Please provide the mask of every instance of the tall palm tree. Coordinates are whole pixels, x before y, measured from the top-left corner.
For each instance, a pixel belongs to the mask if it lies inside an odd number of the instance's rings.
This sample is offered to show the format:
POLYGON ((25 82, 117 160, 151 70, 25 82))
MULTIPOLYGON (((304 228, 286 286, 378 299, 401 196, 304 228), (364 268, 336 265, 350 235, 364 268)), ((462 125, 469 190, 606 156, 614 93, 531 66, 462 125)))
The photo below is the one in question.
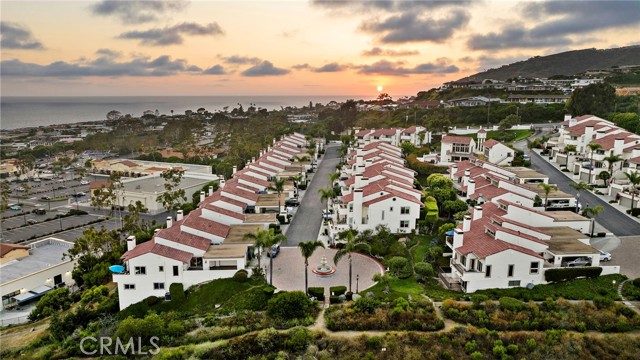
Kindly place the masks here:
POLYGON ((370 252, 371 248, 369 244, 365 243, 366 242, 357 241, 353 231, 351 230, 344 233, 346 242, 343 248, 337 251, 334 257, 334 263, 337 265, 341 258, 347 255, 349 262, 349 292, 353 291, 352 290, 352 252, 361 251, 365 251, 370 252))
POLYGON ((611 154, 607 156, 603 159, 608 163, 608 171, 611 176, 613 176, 613 168, 614 164, 623 160, 622 156, 617 154, 611 154))
POLYGON ((331 184, 332 189, 335 183, 340 177, 340 173, 338 172, 331 172, 333 173, 329 173, 329 177, 331 184))
POLYGON ((591 165, 589 171, 589 178, 588 182, 591 183, 592 177, 592 172, 594 167, 593 162, 593 157, 596 150, 601 149, 601 145, 596 143, 590 143, 586 146, 591 150, 590 165, 591 165))
POLYGON ((604 210, 602 206, 598 205, 597 205, 593 207, 587 207, 582 211, 582 215, 587 217, 587 218, 591 219, 590 236, 591 237, 593 237, 595 225, 595 218, 604 210))
POLYGON ((318 191, 321 196, 321 202, 326 201, 326 206, 328 212, 329 210, 329 204, 328 200, 334 198, 335 194, 333 188, 329 187, 328 187, 324 189, 319 189, 318 191))
POLYGON ((278 210, 278 214, 280 214, 281 210, 281 194, 283 193, 286 180, 282 178, 275 178, 273 181, 273 185, 268 187, 268 190, 275 191, 278 195, 278 203, 279 205, 278 210))
POLYGON ((543 189, 545 196, 544 203, 544 207, 545 211, 547 210, 548 202, 548 197, 550 192, 553 191, 557 190, 559 188, 555 185, 551 185, 544 183, 540 183, 539 186, 540 187, 543 189))
POLYGON ((261 250, 265 245, 266 240, 269 235, 269 231, 265 229, 259 229, 254 233, 248 233, 243 236, 244 240, 251 240, 256 250, 258 258, 258 267, 261 268, 261 259, 262 255, 261 250))
POLYGON ((631 203, 631 207, 633 210, 635 200, 636 188, 640 183, 640 173, 638 172, 627 172, 629 173, 624 173, 627 178, 631 184, 631 186, 630 191, 632 196, 631 203))
POLYGON ((323 242, 317 240, 315 241, 310 241, 302 242, 298 244, 300 251, 305 260, 305 292, 308 296, 308 267, 309 263, 308 261, 318 247, 326 248, 323 242))
MULTIPOLYGON (((255 241, 254 243, 267 249, 267 251, 271 251, 271 247, 274 245, 287 242, 287 238, 282 234, 275 234, 275 229, 259 229, 253 234, 249 234, 245 235, 245 239, 252 239, 255 241)), ((269 284, 272 284, 273 266, 273 256, 269 254, 270 261, 270 265, 269 284)))
MULTIPOLYGON (((579 199, 582 191, 590 190, 590 185, 583 181, 578 182, 580 183, 570 183, 569 186, 576 190, 576 199, 579 199)), ((576 202, 576 210, 578 206, 576 202)))

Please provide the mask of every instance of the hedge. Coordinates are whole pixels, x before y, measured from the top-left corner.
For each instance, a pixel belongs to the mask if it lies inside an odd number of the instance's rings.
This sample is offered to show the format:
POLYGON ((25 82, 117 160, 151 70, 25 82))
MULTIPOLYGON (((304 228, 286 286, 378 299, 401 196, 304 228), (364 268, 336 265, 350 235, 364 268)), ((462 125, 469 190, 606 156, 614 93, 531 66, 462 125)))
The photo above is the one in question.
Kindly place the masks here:
POLYGON ((323 287, 309 287, 308 290, 309 295, 316 298, 316 299, 320 301, 324 301, 325 299, 324 292, 325 288, 323 287))
POLYGON ((545 272, 545 280, 549 282, 557 282, 571 280, 582 277, 589 278, 595 278, 599 276, 602 272, 602 267, 576 267, 574 268, 550 269, 545 272))
POLYGON ((333 295, 338 296, 346 293, 347 289, 346 286, 337 286, 333 287, 330 287, 330 295, 333 295))
POLYGON ((181 283, 172 283, 169 288, 171 299, 172 302, 181 303, 185 300, 185 296, 183 284, 181 283))
POLYGON ((640 208, 634 208, 632 209, 626 210, 626 213, 634 217, 638 217, 640 214, 640 208))

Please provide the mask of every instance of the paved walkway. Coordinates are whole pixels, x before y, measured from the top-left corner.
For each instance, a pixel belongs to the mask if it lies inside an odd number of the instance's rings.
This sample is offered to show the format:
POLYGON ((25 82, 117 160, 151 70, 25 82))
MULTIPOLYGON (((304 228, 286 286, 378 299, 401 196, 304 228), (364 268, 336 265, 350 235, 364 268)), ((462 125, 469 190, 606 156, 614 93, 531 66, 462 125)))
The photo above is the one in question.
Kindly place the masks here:
POLYGON ((640 313, 640 309, 639 309, 630 301, 625 298, 622 294, 622 289, 624 284, 629 281, 633 281, 631 279, 627 279, 619 284, 617 291, 618 294, 622 300, 623 303, 627 306, 639 313, 640 313))
POLYGON ((319 189, 324 188, 330 183, 329 177, 329 173, 334 172, 339 161, 339 145, 332 144, 327 146, 324 156, 308 187, 299 207, 291 223, 287 228, 285 234, 288 240, 283 246, 297 246, 298 243, 310 240, 317 240, 322 222, 322 214, 325 204, 320 201, 319 189))

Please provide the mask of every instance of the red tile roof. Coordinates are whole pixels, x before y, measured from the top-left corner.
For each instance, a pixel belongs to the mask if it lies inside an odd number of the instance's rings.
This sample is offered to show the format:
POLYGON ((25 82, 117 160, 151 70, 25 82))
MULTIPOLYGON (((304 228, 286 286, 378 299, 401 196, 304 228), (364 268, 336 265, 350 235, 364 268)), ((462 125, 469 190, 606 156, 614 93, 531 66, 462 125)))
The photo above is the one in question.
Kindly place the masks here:
POLYGON ((640 136, 634 134, 629 132, 622 132, 620 133, 612 134, 592 141, 592 142, 601 145, 602 150, 608 150, 613 149, 616 139, 621 139, 625 140, 623 144, 628 144, 636 141, 640 142, 640 136))
POLYGON ((119 163, 128 167, 136 167, 140 166, 136 163, 129 160, 122 160, 124 161, 120 161, 119 163))
POLYGON ((404 129, 405 130, 401 133, 405 134, 409 134, 416 133, 417 131, 417 126, 415 125, 411 126, 411 127, 404 129))
POLYGON ((441 143, 455 143, 470 144, 472 139, 471 137, 461 136, 454 136, 446 135, 442 137, 441 143))
POLYGON ((489 149, 498 144, 500 144, 500 142, 494 139, 489 139, 482 144, 485 148, 489 148, 489 149))
POLYGON ((241 213, 236 212, 214 205, 210 204, 206 204, 204 208, 220 214, 240 220, 244 221, 245 217, 245 215, 241 213))
POLYGON ((357 137, 363 137, 372 132, 374 130, 368 129, 363 129, 365 130, 361 130, 354 135, 357 137))
POLYGON ((640 164, 640 156, 638 157, 632 158, 628 160, 629 163, 640 164))
POLYGON ((388 136, 392 136, 396 134, 396 129, 394 128, 383 128, 375 131, 370 135, 373 137, 388 136))
POLYGON ((258 199, 259 194, 236 187, 235 188, 232 183, 230 186, 226 185, 225 186, 222 190, 223 197, 225 193, 235 195, 254 202, 258 199))
POLYGON ((206 219, 201 216, 202 209, 198 209, 194 210, 185 218, 183 223, 179 225, 201 231, 218 236, 224 238, 226 237, 229 231, 229 226, 215 221, 206 219))
POLYGON ((491 200, 495 197, 502 195, 509 192, 509 191, 503 188, 499 188, 493 185, 486 185, 480 189, 476 189, 474 193, 470 197, 475 200, 481 196, 487 201, 491 200))
POLYGON ((479 135, 481 133, 486 133, 486 130, 485 129, 481 127, 478 131, 479 135))
POLYGON ((378 149, 382 148, 385 150, 387 150, 398 153, 401 153, 401 150, 399 148, 389 144, 389 143, 382 141, 374 141, 362 147, 363 151, 368 151, 374 149, 378 149))
POLYGON ((240 176, 235 176, 236 179, 242 180, 261 186, 266 187, 264 188, 271 186, 271 182, 252 176, 248 174, 240 174, 240 176))
POLYGON ((15 250, 21 249, 26 250, 30 248, 27 246, 14 244, 0 243, 0 257, 3 257, 10 252, 14 250, 15 250))
MULTIPOLYGON (((180 220, 182 221, 175 222, 172 227, 163 229, 156 234, 157 237, 191 247, 206 251, 211 244, 211 240, 195 235, 182 231, 180 225, 183 225, 184 220, 180 220)), ((191 215, 192 214, 188 214, 187 217, 191 215)))
POLYGON ((127 261, 139 256, 149 253, 153 253, 162 257, 173 259, 185 263, 189 263, 194 254, 184 251, 180 250, 170 247, 159 244, 156 244, 154 240, 151 240, 139 245, 138 245, 133 249, 124 253, 122 256, 123 259, 127 261))

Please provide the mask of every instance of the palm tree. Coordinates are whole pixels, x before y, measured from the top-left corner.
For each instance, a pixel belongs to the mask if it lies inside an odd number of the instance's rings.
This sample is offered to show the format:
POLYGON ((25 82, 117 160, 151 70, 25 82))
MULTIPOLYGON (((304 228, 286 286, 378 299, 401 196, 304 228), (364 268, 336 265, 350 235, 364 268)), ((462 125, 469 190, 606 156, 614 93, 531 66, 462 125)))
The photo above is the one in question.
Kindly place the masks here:
POLYGON ((591 224, 590 237, 594 237, 593 236, 595 225, 595 218, 604 210, 602 206, 598 205, 597 205, 593 207, 587 207, 582 211, 582 215, 587 217, 587 218, 591 219, 591 224))
POLYGON ((593 164, 593 157, 596 150, 601 149, 601 145, 596 143, 590 143, 586 146, 591 150, 590 165, 591 165, 589 171, 589 178, 588 182, 591 183, 592 177, 592 171, 594 167, 593 164))
POLYGON ((629 173, 624 173, 624 174, 627 178, 631 184, 630 191, 632 196, 631 203, 631 209, 633 209, 635 200, 636 188, 640 183, 640 173, 638 172, 627 172, 629 173))
POLYGON ((308 296, 308 265, 309 265, 308 261, 318 247, 326 248, 325 247, 324 243, 316 240, 317 241, 312 241, 302 242, 298 244, 301 253, 305 260, 305 292, 308 296))
MULTIPOLYGON (((573 183, 573 182, 569 184, 572 188, 576 190, 576 197, 577 201, 580 197, 581 191, 590 190, 590 185, 583 181, 578 182, 580 183, 573 183)), ((577 212, 578 205, 576 202, 576 210, 577 212)))
POLYGON ((275 178, 273 181, 273 185, 268 187, 268 190, 275 191, 278 195, 278 203, 279 205, 278 210, 278 214, 280 214, 281 210, 281 193, 284 191, 285 179, 281 178, 275 178))
POLYGON ((340 173, 338 172, 331 172, 333 173, 329 173, 329 177, 331 184, 332 189, 335 183, 340 177, 340 173))
POLYGON ((321 202, 326 201, 327 213, 329 210, 329 204, 328 200, 334 198, 335 194, 333 188, 329 187, 328 187, 324 189, 319 189, 318 191, 321 196, 321 202))
POLYGON ((545 196, 544 203, 544 207, 545 211, 547 210, 548 202, 548 197, 550 192, 553 191, 557 190, 559 188, 555 185, 551 185, 544 183, 540 183, 539 186, 540 187, 543 189, 545 196))
POLYGON ((261 250, 265 245, 266 240, 269 235, 269 231, 265 229, 259 229, 254 233, 248 233, 243 236, 244 240, 252 240, 258 257, 258 267, 261 268, 261 259, 262 255, 261 250))
POLYGON ((351 253, 360 250, 365 250, 368 252, 372 251, 370 245, 364 242, 357 241, 353 231, 350 230, 344 233, 346 242, 343 248, 337 251, 334 257, 334 263, 337 265, 341 258, 347 255, 349 262, 349 292, 353 291, 352 290, 352 257, 351 253))
POLYGON ((294 181, 294 186, 295 184, 296 189, 298 189, 300 184, 301 183, 303 178, 301 174, 297 175, 288 177, 290 178, 288 179, 294 181))
MULTIPOLYGON (((287 242, 287 238, 282 234, 276 234, 274 229, 259 229, 253 234, 246 234, 244 239, 253 239, 256 246, 260 246, 269 249, 266 251, 270 251, 272 246, 281 243, 287 242)), ((272 284, 273 266, 273 257, 270 253, 269 257, 270 259, 270 274, 269 283, 272 284)), ((259 262, 260 265, 260 259, 259 262)))
POLYGON ((614 164, 623 160, 622 156, 617 154, 611 154, 607 156, 603 159, 608 163, 608 171, 611 176, 613 176, 613 168, 614 164))

